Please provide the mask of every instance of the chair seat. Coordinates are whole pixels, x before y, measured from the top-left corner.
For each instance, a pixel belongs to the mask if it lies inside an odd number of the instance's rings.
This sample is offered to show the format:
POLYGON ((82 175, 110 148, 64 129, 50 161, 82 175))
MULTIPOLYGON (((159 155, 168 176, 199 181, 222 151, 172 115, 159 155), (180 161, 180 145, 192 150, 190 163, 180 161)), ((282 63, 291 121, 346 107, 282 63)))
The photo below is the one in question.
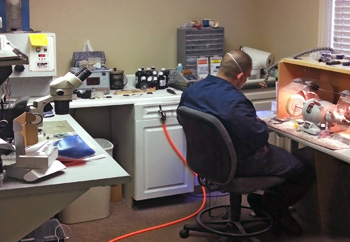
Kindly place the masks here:
POLYGON ((220 185, 219 187, 223 190, 228 192, 232 192, 236 193, 245 194, 257 191, 258 190, 263 190, 267 188, 272 187, 276 185, 280 184, 285 180, 282 178, 271 176, 262 176, 260 177, 236 177, 230 182, 224 185, 220 185))

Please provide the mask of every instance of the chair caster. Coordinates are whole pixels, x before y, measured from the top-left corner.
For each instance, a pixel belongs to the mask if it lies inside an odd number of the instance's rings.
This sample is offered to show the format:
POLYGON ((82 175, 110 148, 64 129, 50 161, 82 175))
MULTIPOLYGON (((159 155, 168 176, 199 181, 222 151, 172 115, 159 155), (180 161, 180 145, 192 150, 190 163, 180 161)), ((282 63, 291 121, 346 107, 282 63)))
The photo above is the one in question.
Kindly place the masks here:
POLYGON ((189 236, 189 230, 182 229, 179 233, 181 238, 188 238, 189 236))

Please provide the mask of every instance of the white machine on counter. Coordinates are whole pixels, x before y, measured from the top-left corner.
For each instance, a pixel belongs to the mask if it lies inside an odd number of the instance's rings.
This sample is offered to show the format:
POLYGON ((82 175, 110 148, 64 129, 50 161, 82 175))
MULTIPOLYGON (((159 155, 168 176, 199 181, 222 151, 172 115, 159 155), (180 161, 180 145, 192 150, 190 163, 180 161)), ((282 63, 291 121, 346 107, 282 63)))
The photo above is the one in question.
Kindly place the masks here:
POLYGON ((268 69, 274 62, 274 58, 272 54, 268 52, 248 47, 241 47, 241 50, 249 55, 252 59, 253 64, 252 62, 253 67, 252 70, 251 75, 248 79, 248 81, 254 79, 260 79, 261 75, 261 71, 264 70, 268 69))
POLYGON ((317 99, 313 98, 305 102, 302 109, 302 116, 304 120, 304 123, 302 127, 303 131, 311 134, 316 135, 321 131, 322 125, 327 129, 329 124, 333 131, 339 132, 340 131, 347 130, 350 124, 350 120, 348 115, 350 106, 350 100, 348 96, 341 96, 337 104, 336 105, 327 101, 317 99))
POLYGON ((86 80, 78 89, 84 90, 99 91, 105 94, 109 94, 110 90, 110 75, 111 69, 107 68, 105 65, 106 60, 104 51, 84 51, 80 52, 73 52, 73 67, 70 68, 70 71, 74 73, 82 67, 88 68, 91 72, 91 74, 86 80))
POLYGON ((34 96, 43 96, 49 94, 49 86, 54 76, 57 76, 56 57, 56 37, 54 33, 28 32, 8 32, 4 34, 13 45, 27 55, 29 60, 29 64, 22 64, 14 65, 12 73, 9 78, 11 95, 13 97, 34 96))

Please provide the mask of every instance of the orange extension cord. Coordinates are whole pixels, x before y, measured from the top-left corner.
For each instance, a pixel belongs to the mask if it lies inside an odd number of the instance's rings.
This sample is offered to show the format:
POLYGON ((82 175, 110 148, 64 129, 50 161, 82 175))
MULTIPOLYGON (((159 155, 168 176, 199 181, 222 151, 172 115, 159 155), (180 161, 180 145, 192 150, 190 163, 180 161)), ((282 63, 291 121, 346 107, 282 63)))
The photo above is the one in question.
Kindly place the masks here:
MULTIPOLYGON (((143 229, 133 232, 123 235, 109 241, 109 242, 113 242, 121 240, 125 238, 129 237, 146 232, 162 228, 176 224, 182 222, 195 216, 204 208, 206 201, 206 192, 204 187, 202 187, 203 196, 203 200, 201 205, 200 207, 197 211, 190 215, 180 219, 170 222, 156 226, 144 229, 143 229)), ((166 128, 165 122, 163 122, 162 126, 167 139, 174 150, 186 166, 187 162, 185 158, 179 151, 171 139, 169 134, 166 128)))

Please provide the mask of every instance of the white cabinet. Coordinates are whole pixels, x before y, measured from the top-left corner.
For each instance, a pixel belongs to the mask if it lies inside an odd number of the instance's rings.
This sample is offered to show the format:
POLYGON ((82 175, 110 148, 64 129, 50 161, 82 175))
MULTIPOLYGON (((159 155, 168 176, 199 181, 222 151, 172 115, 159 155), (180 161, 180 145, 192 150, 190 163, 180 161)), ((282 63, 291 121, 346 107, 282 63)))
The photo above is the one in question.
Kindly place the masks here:
MULTIPOLYGON (((160 104, 167 117, 165 123, 170 136, 174 143, 182 154, 186 158, 186 140, 182 128, 178 123, 176 116, 176 111, 180 96, 169 95, 165 90, 158 90, 152 97, 147 95, 126 97, 122 96, 115 96, 110 99, 87 100, 83 105, 84 100, 76 101, 72 106, 71 113, 74 117, 93 137, 109 139, 114 144, 113 156, 118 163, 131 175, 132 181, 123 185, 123 199, 131 206, 136 201, 192 192, 194 188, 194 177, 191 171, 186 167, 170 145, 163 131, 159 111, 160 104)), ((275 100, 275 88, 270 88, 261 89, 243 90, 246 96, 251 99, 257 110, 270 109, 271 101, 275 100)))
POLYGON ((138 201, 147 199, 192 192, 194 189, 194 178, 192 172, 186 167, 170 145, 163 130, 159 112, 159 104, 166 115, 166 126, 172 140, 182 154, 186 157, 186 143, 184 134, 182 128, 178 123, 176 116, 176 109, 178 105, 178 101, 170 102, 146 104, 139 104, 124 106, 116 106, 112 108, 112 139, 117 143, 115 151, 116 158, 132 177, 132 181, 123 186, 123 196, 125 201, 132 207, 134 200, 138 201))

